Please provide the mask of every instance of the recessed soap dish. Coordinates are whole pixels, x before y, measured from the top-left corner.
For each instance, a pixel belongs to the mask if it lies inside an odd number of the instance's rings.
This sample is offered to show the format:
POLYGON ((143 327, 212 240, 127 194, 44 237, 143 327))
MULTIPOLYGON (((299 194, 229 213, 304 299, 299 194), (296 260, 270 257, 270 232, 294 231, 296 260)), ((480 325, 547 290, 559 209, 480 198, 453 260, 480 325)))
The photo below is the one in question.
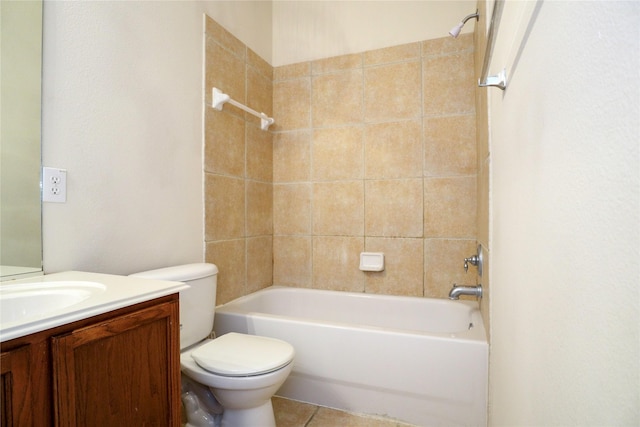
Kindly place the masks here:
POLYGON ((360 255, 360 264, 359 268, 363 271, 374 271, 378 272, 384 270, 384 253, 378 252, 362 252, 360 255))

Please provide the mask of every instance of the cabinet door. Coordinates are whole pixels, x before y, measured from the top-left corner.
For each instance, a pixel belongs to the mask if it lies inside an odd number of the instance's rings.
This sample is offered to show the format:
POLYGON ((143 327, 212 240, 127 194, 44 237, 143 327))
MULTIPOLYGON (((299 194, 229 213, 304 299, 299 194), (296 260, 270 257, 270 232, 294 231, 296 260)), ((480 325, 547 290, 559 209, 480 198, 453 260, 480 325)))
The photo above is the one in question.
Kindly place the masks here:
POLYGON ((33 425, 33 420, 31 414, 33 407, 31 388, 31 346, 27 345, 0 354, 0 371, 1 375, 0 390, 0 426, 29 426, 33 425))
POLYGON ((180 386, 178 302, 173 301, 148 308, 74 331, 69 334, 52 338, 52 356, 54 380, 54 409, 56 426, 180 426, 180 386))

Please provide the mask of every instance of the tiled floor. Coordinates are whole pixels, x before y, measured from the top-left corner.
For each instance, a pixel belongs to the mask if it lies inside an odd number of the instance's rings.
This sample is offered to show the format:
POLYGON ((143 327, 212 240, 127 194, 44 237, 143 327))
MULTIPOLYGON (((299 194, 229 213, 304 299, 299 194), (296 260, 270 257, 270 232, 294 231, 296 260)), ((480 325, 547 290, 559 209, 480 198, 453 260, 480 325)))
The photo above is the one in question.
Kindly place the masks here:
POLYGON ((277 427, 410 427, 410 425, 393 420, 350 413, 342 411, 300 402, 278 397, 272 398, 277 427))

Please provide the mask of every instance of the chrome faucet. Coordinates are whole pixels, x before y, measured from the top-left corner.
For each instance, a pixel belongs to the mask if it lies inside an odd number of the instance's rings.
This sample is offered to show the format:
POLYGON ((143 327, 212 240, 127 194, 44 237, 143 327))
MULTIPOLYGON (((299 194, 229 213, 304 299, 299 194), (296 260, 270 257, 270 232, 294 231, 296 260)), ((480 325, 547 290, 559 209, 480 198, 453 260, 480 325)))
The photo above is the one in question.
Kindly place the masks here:
POLYGON ((449 294, 449 299, 454 300, 458 300, 461 295, 466 295, 475 296, 478 298, 482 298, 482 287, 481 283, 476 286, 459 286, 454 283, 452 288, 449 294))

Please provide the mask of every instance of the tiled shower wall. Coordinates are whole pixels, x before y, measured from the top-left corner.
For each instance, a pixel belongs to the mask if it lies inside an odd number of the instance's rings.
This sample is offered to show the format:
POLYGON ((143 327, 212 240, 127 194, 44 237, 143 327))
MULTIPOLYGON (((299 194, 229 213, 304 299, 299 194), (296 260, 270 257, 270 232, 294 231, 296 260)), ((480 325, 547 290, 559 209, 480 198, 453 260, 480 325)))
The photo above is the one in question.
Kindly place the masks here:
POLYGON ((274 68, 270 66, 209 18, 207 25, 206 96, 214 85, 257 110, 273 115, 276 121, 270 133, 259 131, 257 120, 228 105, 221 113, 207 107, 205 115, 206 260, 220 267, 218 301, 222 303, 272 284, 302 287, 400 295, 445 297, 452 283, 475 284, 475 270, 465 276, 462 259, 475 253, 476 229, 476 161, 473 35, 439 39, 274 68), (361 251, 385 252, 386 267, 383 272, 362 272, 358 268, 361 251))
POLYGON ((216 87, 236 100, 268 115, 272 113, 272 89, 273 71, 271 66, 213 20, 206 17, 205 92, 205 150, 204 154, 205 184, 205 227, 206 261, 216 264, 219 268, 217 302, 222 303, 271 285, 273 260, 272 251, 273 230, 272 207, 272 133, 260 130, 258 119, 229 104, 224 105, 222 112, 211 108, 212 87, 216 87))
MULTIPOLYGON (((483 246, 483 275, 479 280, 483 287, 483 297, 481 301, 481 310, 486 331, 490 340, 490 318, 491 286, 490 279, 491 252, 489 244, 489 222, 490 214, 489 210, 490 170, 489 130, 488 115, 488 93, 492 88, 476 88, 476 135, 478 164, 477 207, 477 243, 483 246)), ((478 1, 478 10, 480 17, 476 23, 474 37, 475 63, 475 75, 480 76, 482 71, 483 62, 487 44, 487 29, 488 25, 486 12, 487 2, 478 1)))
POLYGON ((440 39, 274 68, 274 108, 275 118, 273 164, 274 284, 314 288, 415 296, 446 296, 453 282, 468 283, 475 281, 475 271, 464 277, 463 258, 475 253, 476 225, 476 165, 473 37, 469 35, 457 39, 440 39), (385 272, 362 272, 357 268, 361 251, 385 252, 385 272))

